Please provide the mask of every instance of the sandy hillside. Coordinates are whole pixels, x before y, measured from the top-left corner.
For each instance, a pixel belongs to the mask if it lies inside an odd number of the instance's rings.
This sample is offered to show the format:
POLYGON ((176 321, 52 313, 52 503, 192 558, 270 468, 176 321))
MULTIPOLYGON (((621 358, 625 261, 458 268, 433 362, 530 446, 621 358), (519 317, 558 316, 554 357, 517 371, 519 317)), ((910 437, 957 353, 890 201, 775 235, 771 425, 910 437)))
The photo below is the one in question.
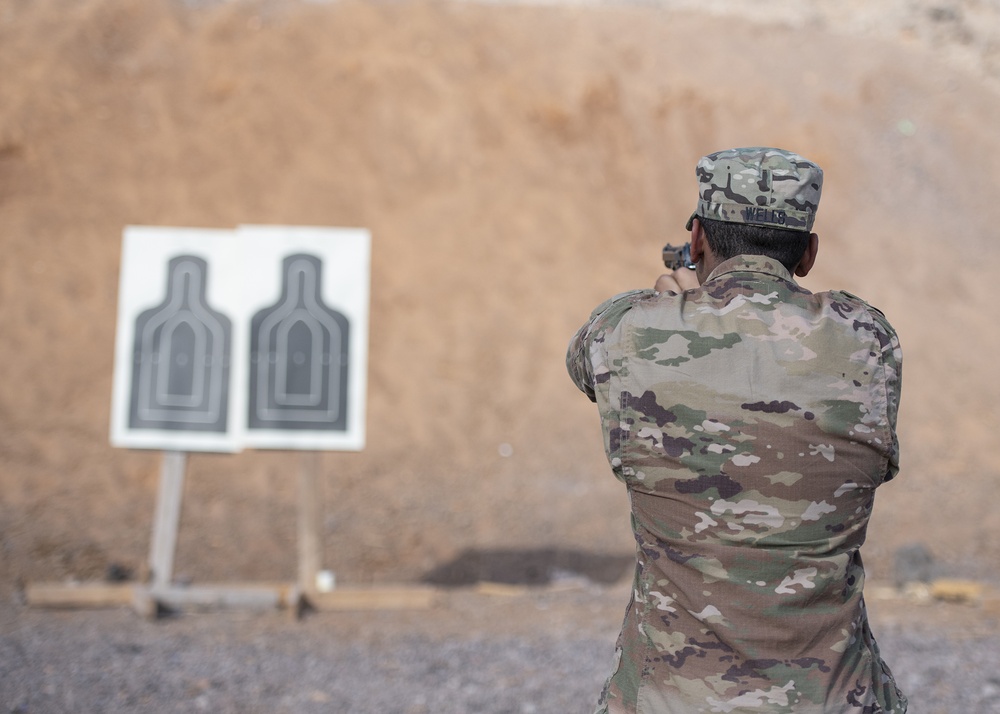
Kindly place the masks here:
MULTIPOLYGON (((111 448, 108 433, 121 230, 127 224, 224 227, 247 223, 368 227, 374 234, 367 449, 362 453, 323 453, 325 563, 345 582, 414 580, 469 548, 560 548, 607 554, 630 553, 625 494, 606 472, 595 412, 564 375, 563 351, 570 335, 599 301, 621 290, 653 284, 663 241, 679 241, 694 198, 693 163, 707 151, 735 145, 772 144, 796 150, 826 167, 826 187, 817 225, 823 253, 807 288, 847 288, 883 308, 900 332, 905 352, 902 476, 880 492, 866 556, 875 575, 887 576, 894 549, 918 540, 967 575, 987 576, 1000 556, 1000 460, 992 441, 1000 413, 1000 382, 994 373, 1000 338, 991 309, 1000 260, 1000 162, 997 19, 984 3, 903 3, 857 4, 858 13, 834 13, 830 3, 773 3, 766 23, 750 18, 748 2, 639 5, 542 7, 423 3, 172 2, 168 0, 12 0, 0 4, 0 359, 0 587, 22 578, 101 577, 111 562, 140 571, 148 545, 161 454, 111 448)), ((200 581, 294 577, 295 485, 300 456, 286 451, 191 456, 176 569, 200 581)))

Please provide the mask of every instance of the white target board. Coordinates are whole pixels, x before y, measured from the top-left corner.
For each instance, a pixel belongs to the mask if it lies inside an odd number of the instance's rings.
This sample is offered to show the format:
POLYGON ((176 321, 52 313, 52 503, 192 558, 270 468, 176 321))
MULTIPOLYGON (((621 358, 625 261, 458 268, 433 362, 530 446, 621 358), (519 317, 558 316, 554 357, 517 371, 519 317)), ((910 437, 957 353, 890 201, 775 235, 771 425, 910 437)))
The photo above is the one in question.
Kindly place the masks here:
POLYGON ((241 250, 254 258, 245 265, 244 298, 248 311, 247 403, 244 442, 248 447, 361 450, 364 439, 370 269, 370 236, 361 230, 266 226, 243 226, 237 231, 241 250))
POLYGON ((363 229, 274 226, 245 226, 234 231, 134 226, 124 230, 112 402, 111 442, 118 447, 234 452, 245 447, 323 450, 361 450, 364 446, 370 257, 370 235, 363 229))

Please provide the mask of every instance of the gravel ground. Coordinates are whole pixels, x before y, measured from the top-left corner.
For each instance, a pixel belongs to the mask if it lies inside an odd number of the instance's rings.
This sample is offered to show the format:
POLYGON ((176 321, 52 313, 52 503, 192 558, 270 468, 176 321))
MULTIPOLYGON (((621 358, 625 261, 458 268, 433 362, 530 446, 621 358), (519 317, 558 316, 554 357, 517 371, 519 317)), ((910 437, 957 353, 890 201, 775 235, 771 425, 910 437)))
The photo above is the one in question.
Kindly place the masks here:
MULTIPOLYGON (((220 612, 182 615, 154 622, 144 621, 128 610, 88 611, 45 611, 5 605, 0 612, 0 712, 341 712, 355 714, 515 714, 589 712, 606 674, 626 592, 620 587, 585 586, 567 590, 525 589, 507 597, 488 596, 470 589, 445 593, 430 611, 315 613, 296 623, 283 613, 220 612)), ((989 714, 1000 710, 1000 626, 976 607, 940 604, 920 605, 901 600, 873 604, 875 629, 886 657, 911 701, 911 714, 989 714)))

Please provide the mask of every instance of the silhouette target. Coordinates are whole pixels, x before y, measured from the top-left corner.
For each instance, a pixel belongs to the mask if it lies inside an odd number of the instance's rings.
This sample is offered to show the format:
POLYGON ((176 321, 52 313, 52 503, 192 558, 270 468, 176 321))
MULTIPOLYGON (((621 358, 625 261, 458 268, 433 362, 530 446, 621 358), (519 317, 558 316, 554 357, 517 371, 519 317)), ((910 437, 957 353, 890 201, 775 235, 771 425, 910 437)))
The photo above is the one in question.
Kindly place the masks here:
POLYGON ((317 257, 306 254, 294 254, 283 259, 281 294, 276 304, 257 312, 251 322, 248 429, 331 431, 346 431, 348 406, 347 399, 349 321, 344 315, 324 305, 321 297, 322 261, 317 257))
POLYGON ((133 350, 129 421, 130 428, 186 431, 227 432, 231 322, 227 317, 209 307, 206 300, 207 262, 195 256, 183 255, 172 258, 169 263, 165 299, 160 305, 144 311, 136 318, 133 350))

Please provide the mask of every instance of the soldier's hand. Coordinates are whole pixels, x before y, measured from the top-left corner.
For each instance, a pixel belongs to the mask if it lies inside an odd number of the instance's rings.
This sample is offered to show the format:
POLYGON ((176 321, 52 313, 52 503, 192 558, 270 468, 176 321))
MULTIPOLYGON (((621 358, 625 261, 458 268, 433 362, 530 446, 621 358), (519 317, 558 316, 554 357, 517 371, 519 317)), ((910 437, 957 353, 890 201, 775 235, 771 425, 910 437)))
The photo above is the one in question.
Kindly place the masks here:
POLYGON ((655 284, 654 289, 658 292, 668 292, 679 293, 700 286, 695 270, 683 267, 676 270, 671 273, 660 275, 655 284))

